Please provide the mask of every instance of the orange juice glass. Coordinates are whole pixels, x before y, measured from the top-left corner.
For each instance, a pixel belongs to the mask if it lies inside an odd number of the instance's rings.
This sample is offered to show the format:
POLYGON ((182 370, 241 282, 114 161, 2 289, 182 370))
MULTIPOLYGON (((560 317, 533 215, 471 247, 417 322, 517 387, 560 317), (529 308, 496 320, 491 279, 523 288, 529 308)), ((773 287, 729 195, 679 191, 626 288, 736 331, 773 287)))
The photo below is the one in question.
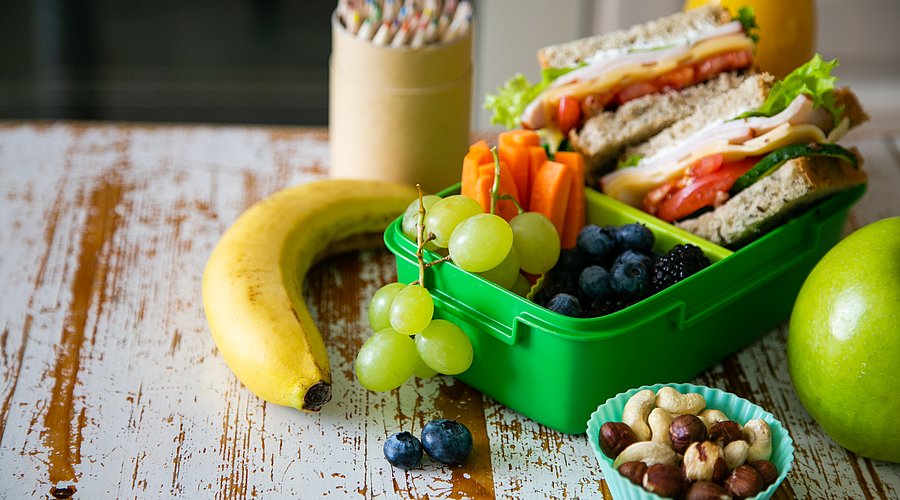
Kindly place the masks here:
MULTIPOLYGON (((742 6, 749 6, 754 9, 759 30, 760 39, 757 46, 756 63, 761 69, 781 78, 797 67, 808 61, 815 54, 815 2, 811 0, 720 0, 720 4, 729 9, 734 15, 742 6)), ((686 0, 684 8, 688 10, 710 3, 710 0, 686 0)))

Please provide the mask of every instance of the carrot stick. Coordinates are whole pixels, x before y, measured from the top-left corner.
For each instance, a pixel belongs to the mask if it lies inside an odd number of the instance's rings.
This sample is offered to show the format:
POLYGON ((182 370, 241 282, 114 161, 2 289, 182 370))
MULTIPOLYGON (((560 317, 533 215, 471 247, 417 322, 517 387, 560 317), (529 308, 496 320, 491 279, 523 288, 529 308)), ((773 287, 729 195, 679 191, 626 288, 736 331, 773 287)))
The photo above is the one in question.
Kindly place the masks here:
POLYGON ((565 218, 564 228, 561 239, 561 248, 575 248, 578 234, 585 224, 585 205, 584 184, 585 168, 583 155, 576 152, 558 152, 555 157, 555 161, 569 165, 573 170, 573 176, 565 218))
POLYGON ((527 211, 527 205, 530 195, 530 183, 529 156, 527 148, 518 145, 512 144, 507 141, 498 147, 498 151, 501 161, 505 162, 509 169, 520 197, 517 198, 520 203, 527 211))
POLYGON ((499 134, 498 142, 500 146, 507 145, 522 146, 520 147, 536 146, 540 146, 540 139, 538 133, 532 130, 522 129, 518 129, 514 130, 506 131, 499 134))
POLYGON ((492 161, 492 157, 488 144, 483 140, 471 145, 468 152, 463 159, 463 163, 461 179, 461 194, 475 199, 476 183, 479 171, 478 166, 492 161))
MULTIPOLYGON (((479 174, 477 188, 478 193, 476 199, 482 206, 485 212, 489 212, 491 199, 490 190, 493 185, 495 164, 492 163, 479 166, 479 174), (481 191, 485 189, 482 185, 483 182, 488 184, 486 197, 481 191)), ((510 195, 518 200, 519 198, 515 182, 506 163, 500 160, 500 183, 498 191, 498 195, 510 195)), ((497 214, 507 220, 510 220, 518 214, 518 210, 514 202, 507 200, 502 200, 497 203, 497 214)))
POLYGON ((565 216, 570 191, 572 187, 574 172, 571 166, 561 163, 548 160, 539 168, 535 182, 532 186, 532 190, 530 202, 530 210, 544 214, 554 225, 561 238, 564 231, 565 216))
MULTIPOLYGON (((529 156, 529 179, 530 183, 529 190, 529 195, 525 202, 530 204, 530 197, 533 189, 532 185, 534 184, 539 168, 548 160, 546 150, 541 146, 528 146, 527 149, 529 156)), ((526 205, 526 210, 530 208, 530 206, 526 205)))

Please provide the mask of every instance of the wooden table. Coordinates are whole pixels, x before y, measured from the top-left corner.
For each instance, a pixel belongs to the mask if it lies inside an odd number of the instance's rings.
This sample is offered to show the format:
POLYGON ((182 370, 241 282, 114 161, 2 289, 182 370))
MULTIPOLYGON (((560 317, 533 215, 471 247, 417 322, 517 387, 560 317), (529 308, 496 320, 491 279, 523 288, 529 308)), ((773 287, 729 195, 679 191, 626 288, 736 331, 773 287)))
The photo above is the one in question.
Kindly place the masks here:
MULTIPOLYGON (((207 257, 222 232, 248 205, 281 188, 327 176, 329 163, 326 129, 54 123, 0 123, 0 282, 5 290, 0 312, 0 498, 62 496, 74 490, 76 498, 243 498, 380 497, 573 498, 600 497, 606 489, 585 435, 563 435, 527 419, 447 376, 409 383, 388 394, 366 392, 351 378, 354 355, 369 332, 363 311, 372 292, 396 277, 392 255, 380 249, 327 260, 313 271, 306 295, 327 342, 334 375, 334 398, 320 413, 308 414, 264 403, 243 387, 225 365, 208 333, 200 297, 200 277, 207 257), (473 431, 476 449, 463 467, 441 467, 428 462, 423 469, 409 472, 391 468, 381 453, 384 438, 399 430, 420 431, 426 421, 440 417, 459 419, 473 431)), ((764 406, 784 422, 796 442, 796 460, 779 498, 896 498, 900 492, 900 466, 860 458, 833 443, 802 408, 791 386, 785 358, 786 328, 781 327, 697 378, 695 382, 729 390, 764 406)), ((862 131, 849 140, 863 151, 871 178, 869 192, 853 211, 847 231, 900 212, 900 137, 862 131)))

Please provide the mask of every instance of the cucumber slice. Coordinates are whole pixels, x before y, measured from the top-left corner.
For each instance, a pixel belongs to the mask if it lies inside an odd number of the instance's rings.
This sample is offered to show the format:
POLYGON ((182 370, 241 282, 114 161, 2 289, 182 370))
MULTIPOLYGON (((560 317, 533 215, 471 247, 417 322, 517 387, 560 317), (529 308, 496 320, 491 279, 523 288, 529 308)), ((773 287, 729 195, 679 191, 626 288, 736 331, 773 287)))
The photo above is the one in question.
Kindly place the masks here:
POLYGON ((843 159, 851 163, 855 168, 859 168, 856 156, 850 151, 836 144, 826 144, 810 143, 808 144, 794 144, 777 149, 764 157, 752 168, 735 182, 730 191, 732 196, 773 172, 784 163, 789 160, 806 156, 828 156, 843 159))

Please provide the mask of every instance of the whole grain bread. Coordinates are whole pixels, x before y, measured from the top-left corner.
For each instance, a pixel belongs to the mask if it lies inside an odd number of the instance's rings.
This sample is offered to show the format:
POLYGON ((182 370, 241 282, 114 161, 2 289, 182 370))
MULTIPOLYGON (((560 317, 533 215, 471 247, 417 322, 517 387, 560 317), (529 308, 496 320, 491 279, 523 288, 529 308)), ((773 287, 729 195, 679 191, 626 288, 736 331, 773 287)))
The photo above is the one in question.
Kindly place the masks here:
POLYGON ((674 90, 658 94, 650 94, 627 102, 614 111, 606 111, 592 117, 586 121, 580 130, 570 132, 569 139, 573 147, 584 155, 586 159, 588 179, 591 185, 595 185, 599 177, 614 167, 618 156, 626 148, 646 140, 682 119, 693 114, 707 102, 742 85, 748 78, 745 74, 737 72, 726 72, 706 82, 679 90, 674 90))
MULTIPOLYGON (((679 227, 719 245, 735 248, 745 245, 756 237, 783 222, 797 212, 825 196, 866 182, 866 173, 847 161, 831 157, 814 157, 797 158, 786 162, 773 173, 740 192, 712 211, 675 224, 679 227)), ((861 166, 862 160, 854 149, 861 166)))
POLYGON ((665 148, 683 141, 708 125, 715 122, 729 120, 746 111, 756 109, 765 102, 775 78, 767 72, 746 77, 737 87, 700 99, 691 113, 683 117, 661 132, 645 142, 626 149, 623 156, 638 155, 645 157, 650 157, 665 148))
POLYGON ((732 17, 726 9, 718 5, 710 5, 696 9, 678 13, 624 29, 543 48, 538 51, 537 56, 541 68, 556 67, 572 67, 576 66, 599 50, 606 50, 629 46, 639 43, 655 46, 666 45, 692 32, 705 31, 730 21, 732 17))

